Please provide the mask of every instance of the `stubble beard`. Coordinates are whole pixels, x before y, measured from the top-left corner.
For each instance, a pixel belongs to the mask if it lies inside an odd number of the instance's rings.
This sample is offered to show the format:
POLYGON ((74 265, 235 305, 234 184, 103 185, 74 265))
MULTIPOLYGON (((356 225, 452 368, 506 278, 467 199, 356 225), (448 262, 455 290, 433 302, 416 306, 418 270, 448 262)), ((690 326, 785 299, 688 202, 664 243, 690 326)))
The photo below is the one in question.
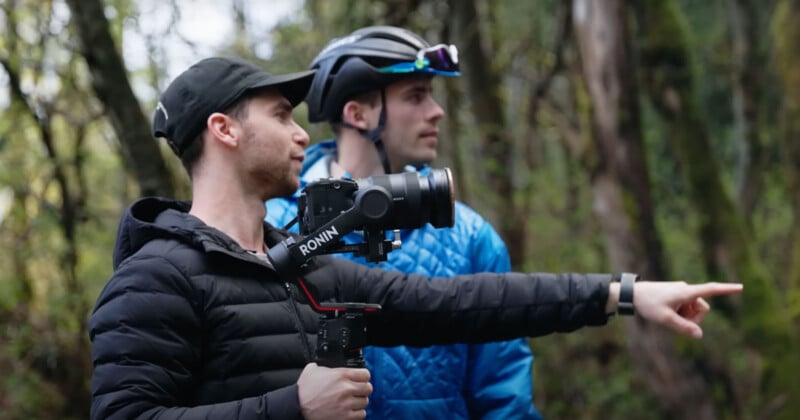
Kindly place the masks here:
POLYGON ((267 199, 279 197, 285 197, 293 195, 299 187, 299 183, 298 176, 294 174, 293 168, 288 168, 280 169, 275 167, 271 168, 264 167, 260 169, 254 177, 260 185, 263 192, 267 199), (284 175, 275 176, 280 173, 284 175))
MULTIPOLYGON (((299 176, 290 160, 281 163, 269 160, 265 157, 249 156, 245 159, 252 159, 260 164, 253 165, 248 176, 255 184, 253 187, 260 192, 261 196, 266 200, 273 198, 290 196, 295 193, 299 185, 299 176)), ((247 127, 245 133, 246 141, 252 144, 256 144, 258 140, 255 133, 247 127)), ((259 153, 269 153, 266 150, 259 153)))

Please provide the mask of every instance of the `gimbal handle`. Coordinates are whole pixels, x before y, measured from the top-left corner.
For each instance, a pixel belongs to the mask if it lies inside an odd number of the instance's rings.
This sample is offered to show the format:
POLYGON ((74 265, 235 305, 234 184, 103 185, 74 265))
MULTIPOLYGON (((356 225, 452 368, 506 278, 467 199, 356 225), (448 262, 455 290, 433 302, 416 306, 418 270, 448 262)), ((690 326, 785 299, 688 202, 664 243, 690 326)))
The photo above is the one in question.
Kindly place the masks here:
POLYGON ((334 310, 324 312, 320 320, 316 352, 317 362, 320 366, 333 367, 349 367, 362 368, 366 366, 363 357, 363 348, 366 344, 366 322, 364 317, 365 312, 380 310, 380 305, 361 303, 329 303, 320 306, 336 308, 334 310))

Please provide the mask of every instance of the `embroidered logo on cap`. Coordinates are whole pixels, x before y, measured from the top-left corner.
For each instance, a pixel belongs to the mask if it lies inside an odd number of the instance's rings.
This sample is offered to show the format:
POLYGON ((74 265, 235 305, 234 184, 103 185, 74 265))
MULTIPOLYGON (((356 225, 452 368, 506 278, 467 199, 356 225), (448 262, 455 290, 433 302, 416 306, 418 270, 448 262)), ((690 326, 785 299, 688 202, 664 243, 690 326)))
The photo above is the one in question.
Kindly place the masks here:
POLYGON ((168 120, 168 113, 165 107, 162 102, 159 101, 157 104, 156 108, 156 112, 160 110, 164 115, 164 119, 167 120, 168 120))

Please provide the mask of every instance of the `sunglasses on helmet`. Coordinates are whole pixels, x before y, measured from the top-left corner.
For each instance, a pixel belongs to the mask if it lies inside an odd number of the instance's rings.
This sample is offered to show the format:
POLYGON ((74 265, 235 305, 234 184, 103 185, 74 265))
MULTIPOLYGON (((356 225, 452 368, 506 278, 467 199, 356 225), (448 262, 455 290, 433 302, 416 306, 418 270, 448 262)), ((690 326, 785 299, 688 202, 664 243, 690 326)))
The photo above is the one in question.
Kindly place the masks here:
POLYGON ((457 47, 454 45, 439 44, 428 48, 420 50, 417 54, 417 58, 411 62, 400 62, 377 70, 382 73, 428 73, 437 75, 452 76, 456 76, 460 75, 459 68, 457 47))

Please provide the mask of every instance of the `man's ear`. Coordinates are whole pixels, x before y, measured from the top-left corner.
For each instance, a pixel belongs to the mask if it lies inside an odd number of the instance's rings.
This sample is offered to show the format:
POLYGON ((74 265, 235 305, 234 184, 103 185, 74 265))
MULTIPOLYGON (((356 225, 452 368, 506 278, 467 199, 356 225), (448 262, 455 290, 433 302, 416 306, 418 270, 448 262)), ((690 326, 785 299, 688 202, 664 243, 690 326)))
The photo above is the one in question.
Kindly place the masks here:
POLYGON ((367 105, 361 102, 354 100, 352 100, 345 103, 342 112, 342 121, 356 128, 364 130, 368 130, 370 125, 367 114, 367 105))
POLYGON ((232 148, 237 147, 241 136, 241 124, 233 118, 227 115, 217 112, 210 115, 207 120, 207 129, 214 139, 227 147, 232 148))

